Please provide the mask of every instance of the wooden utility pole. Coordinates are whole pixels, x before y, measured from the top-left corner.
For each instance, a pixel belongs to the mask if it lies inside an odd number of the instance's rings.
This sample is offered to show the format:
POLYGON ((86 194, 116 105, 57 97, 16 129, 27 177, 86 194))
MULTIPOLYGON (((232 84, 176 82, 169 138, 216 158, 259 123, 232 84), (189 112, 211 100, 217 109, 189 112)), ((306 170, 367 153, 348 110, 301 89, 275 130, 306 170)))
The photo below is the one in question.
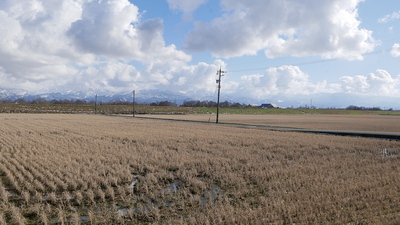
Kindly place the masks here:
POLYGON ((220 97, 221 82, 221 78, 226 71, 222 71, 220 66, 220 70, 218 71, 217 72, 218 79, 216 81, 218 85, 218 92, 217 109, 217 113, 216 122, 218 125, 219 121, 219 113, 220 97))
POLYGON ((95 108, 95 114, 97 114, 97 97, 98 97, 96 93, 94 106, 95 108))
POLYGON ((133 112, 133 117, 135 117, 135 90, 133 90, 133 109, 132 114, 133 112))

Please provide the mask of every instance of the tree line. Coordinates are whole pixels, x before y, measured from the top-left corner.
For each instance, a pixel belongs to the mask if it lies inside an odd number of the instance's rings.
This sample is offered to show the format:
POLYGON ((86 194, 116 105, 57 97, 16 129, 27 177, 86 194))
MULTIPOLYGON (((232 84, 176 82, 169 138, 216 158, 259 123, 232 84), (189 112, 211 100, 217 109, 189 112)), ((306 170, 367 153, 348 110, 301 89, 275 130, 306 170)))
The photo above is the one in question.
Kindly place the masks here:
MULTIPOLYGON (((366 107, 350 105, 351 106, 346 107, 346 110, 358 110, 373 111, 381 111, 383 110, 379 107, 366 107)), ((387 110, 389 111, 393 111, 393 109, 391 108, 389 109, 387 110)))
POLYGON ((10 100, 6 99, 0 100, 0 103, 7 103, 26 104, 73 104, 77 105, 94 104, 94 101, 89 101, 77 99, 78 100, 68 100, 70 99, 58 100, 54 99, 49 101, 43 98, 37 98, 32 100, 28 100, 21 98, 14 100, 10 100))
MULTIPOLYGON (((8 100, 6 99, 0 100, 0 103, 5 103, 28 104, 50 104, 81 105, 95 104, 95 101, 88 101, 79 99, 75 100, 66 99, 60 100, 52 99, 54 100, 47 100, 43 98, 37 98, 32 100, 28 100, 23 98, 21 98, 14 100, 8 100)), ((179 106, 184 107, 217 107, 217 102, 213 101, 203 100, 204 101, 196 100, 188 100, 179 105, 177 103, 169 101, 159 101, 148 103, 139 103, 143 105, 158 106, 166 106, 175 107, 179 106)), ((106 102, 100 101, 96 103, 100 105, 102 104, 111 105, 132 105, 133 102, 117 100, 106 102)), ((246 107, 250 105, 243 104, 236 102, 222 101, 224 102, 220 102, 220 107, 246 107)))

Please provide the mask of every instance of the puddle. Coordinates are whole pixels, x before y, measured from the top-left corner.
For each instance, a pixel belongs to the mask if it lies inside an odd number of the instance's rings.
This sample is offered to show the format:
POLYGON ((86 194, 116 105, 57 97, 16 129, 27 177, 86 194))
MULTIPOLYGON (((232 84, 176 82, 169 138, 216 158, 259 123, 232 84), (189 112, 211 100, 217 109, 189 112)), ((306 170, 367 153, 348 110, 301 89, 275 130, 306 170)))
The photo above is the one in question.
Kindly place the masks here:
MULTIPOLYGON (((79 216, 79 222, 82 223, 86 223, 90 222, 90 218, 87 216, 79 216)), ((51 224, 61 224, 61 222, 59 218, 53 218, 49 220, 51 221, 51 224)), ((74 221, 75 220, 71 217, 66 217, 68 218, 64 218, 64 222, 67 223, 71 223, 71 225, 74 221)))
MULTIPOLYGON (((141 197, 134 195, 136 199, 133 200, 133 202, 137 202, 137 200, 141 200, 148 204, 141 207, 129 209, 130 208, 122 208, 117 210, 116 213, 122 216, 127 216, 130 214, 140 213, 149 211, 153 208, 157 208, 161 206, 162 205, 168 206, 172 205, 170 200, 166 200, 161 203, 153 202, 152 199, 145 197, 141 197)), ((168 187, 164 189, 160 190, 158 194, 166 195, 167 194, 171 194, 179 191, 178 187, 181 182, 182 181, 177 181, 173 183, 168 187)), ((133 190, 134 186, 140 181, 136 180, 134 181, 133 181, 129 187, 129 188, 133 190)))
POLYGON ((204 196, 205 197, 201 197, 200 200, 203 204, 205 204, 209 202, 211 202, 217 199, 222 193, 221 188, 217 186, 213 186, 204 196))
POLYGON ((179 191, 178 185, 182 182, 178 181, 176 182, 175 182, 169 187, 160 191, 160 193, 165 194, 169 194, 179 191))
POLYGON ((150 210, 151 209, 150 207, 152 206, 144 206, 140 208, 128 209, 124 208, 124 209, 117 210, 117 212, 116 213, 122 216, 128 216, 130 214, 134 214, 142 212, 146 212, 150 210))
POLYGON ((140 182, 137 180, 135 180, 129 185, 128 190, 132 192, 133 192, 133 190, 136 184, 140 182))
POLYGON ((382 158, 391 158, 396 157, 400 154, 398 152, 394 152, 389 150, 385 148, 386 149, 381 150, 382 158))

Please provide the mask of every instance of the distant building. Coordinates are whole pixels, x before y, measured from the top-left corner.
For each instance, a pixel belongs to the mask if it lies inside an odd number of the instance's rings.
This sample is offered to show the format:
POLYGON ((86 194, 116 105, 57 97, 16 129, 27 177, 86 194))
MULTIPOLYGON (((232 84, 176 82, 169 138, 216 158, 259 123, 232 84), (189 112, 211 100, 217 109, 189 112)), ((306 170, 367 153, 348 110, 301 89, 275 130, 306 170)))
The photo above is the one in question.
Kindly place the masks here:
POLYGON ((269 103, 267 104, 263 104, 259 107, 264 108, 280 108, 277 104, 273 103, 269 103))
POLYGON ((259 107, 259 105, 257 104, 249 104, 250 107, 259 107))

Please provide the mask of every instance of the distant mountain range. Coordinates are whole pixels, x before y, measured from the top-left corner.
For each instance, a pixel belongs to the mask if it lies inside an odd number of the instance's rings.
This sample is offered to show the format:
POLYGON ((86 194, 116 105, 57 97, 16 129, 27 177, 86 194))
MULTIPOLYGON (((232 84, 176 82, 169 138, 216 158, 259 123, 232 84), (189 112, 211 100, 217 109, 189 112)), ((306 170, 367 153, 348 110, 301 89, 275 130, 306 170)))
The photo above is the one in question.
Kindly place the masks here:
MULTIPOLYGON (((103 102, 122 101, 133 102, 133 92, 117 93, 104 93, 98 94, 96 92, 90 91, 85 92, 83 91, 75 92, 71 91, 36 94, 29 93, 28 91, 13 89, 0 89, 0 99, 5 100, 9 100, 14 101, 18 99, 23 99, 29 101, 40 98, 44 99, 48 101, 54 100, 84 100, 89 102, 94 101, 97 95, 97 100, 103 102)), ((186 96, 186 95, 178 93, 164 91, 152 90, 145 90, 141 91, 135 91, 135 101, 141 103, 148 103, 161 101, 165 101, 176 102, 177 104, 181 104, 185 101, 194 99, 186 96)))
MULTIPOLYGON (((391 108, 396 110, 400 110, 400 98, 377 96, 368 96, 339 93, 318 93, 320 94, 288 96, 268 96, 264 99, 256 99, 246 96, 239 96, 232 94, 221 94, 221 101, 237 102, 247 104, 256 104, 260 105, 264 103, 275 103, 281 107, 292 107, 296 108, 301 107, 332 108, 345 108, 351 105, 367 107, 379 107, 382 109, 387 109, 391 108)), ((117 93, 98 93, 91 91, 65 91, 37 94, 33 94, 25 90, 11 89, 0 89, 0 99, 14 101, 21 98, 30 101, 35 99, 42 98, 48 101, 54 100, 77 100, 94 101, 97 93, 97 100, 101 102, 123 101, 132 102, 133 96, 133 92, 117 93)), ((139 103, 148 103, 164 101, 174 102, 179 105, 185 101, 196 100, 202 100, 217 101, 217 96, 209 95, 199 95, 195 97, 189 96, 178 92, 157 90, 141 90, 135 92, 135 100, 139 103)))

